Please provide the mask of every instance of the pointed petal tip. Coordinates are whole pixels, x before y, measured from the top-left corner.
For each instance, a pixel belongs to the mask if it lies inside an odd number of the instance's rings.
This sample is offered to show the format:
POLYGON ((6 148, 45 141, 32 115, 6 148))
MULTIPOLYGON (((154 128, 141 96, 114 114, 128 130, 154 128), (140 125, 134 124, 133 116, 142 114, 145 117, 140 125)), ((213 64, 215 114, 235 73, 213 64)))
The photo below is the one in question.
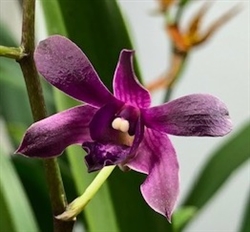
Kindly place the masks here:
POLYGON ((139 147, 138 152, 135 158, 127 164, 131 169, 148 175, 144 182, 141 184, 140 189, 142 195, 147 204, 156 212, 164 216, 171 223, 171 216, 177 200, 179 192, 179 167, 178 162, 174 148, 171 142, 168 137, 165 133, 161 133, 150 129, 146 129, 143 140, 139 147))
POLYGON ((15 150, 13 154, 16 155, 22 155, 26 157, 35 157, 29 154, 27 146, 24 145, 24 141, 22 141, 18 148, 15 150))
POLYGON ((73 144, 82 144, 83 141, 90 140, 89 128, 89 124, 97 110, 97 109, 88 105, 82 105, 72 108, 53 115, 41 120, 34 123, 28 128, 18 148, 15 153, 21 154, 25 156, 31 157, 44 158, 48 158, 60 156, 67 147, 73 144))
POLYGON ((123 49, 120 53, 119 59, 116 68, 114 76, 113 85, 114 95, 116 98, 133 106, 141 108, 147 108, 149 107, 151 103, 151 99, 150 94, 139 81, 136 75, 134 70, 133 59, 134 51, 132 50, 127 49, 123 49))
POLYGON ((16 155, 20 155, 24 156, 28 158, 51 158, 59 156, 63 153, 62 152, 58 154, 55 155, 55 154, 43 153, 46 155, 41 155, 39 150, 38 149, 36 153, 36 149, 33 148, 33 146, 30 146, 26 144, 25 145, 26 141, 23 141, 18 148, 13 154, 16 155), (50 155, 47 155, 48 154, 50 155))
POLYGON ((165 215, 164 215, 170 224, 172 223, 171 218, 172 220, 171 216, 172 218, 172 212, 171 212, 167 210, 166 209, 165 215))
MULTIPOLYGON (((121 61, 128 64, 133 64, 134 54, 135 56, 135 50, 127 49, 122 49, 119 55, 119 58, 118 62, 121 61)), ((132 68, 133 70, 133 67, 132 68)))
POLYGON ((23 153, 20 145, 17 149, 18 150, 16 150, 12 153, 15 155, 20 155, 18 154, 24 155, 24 153, 23 153))
POLYGON ((121 51, 121 55, 122 54, 134 55, 135 51, 136 50, 128 49, 122 49, 121 51))

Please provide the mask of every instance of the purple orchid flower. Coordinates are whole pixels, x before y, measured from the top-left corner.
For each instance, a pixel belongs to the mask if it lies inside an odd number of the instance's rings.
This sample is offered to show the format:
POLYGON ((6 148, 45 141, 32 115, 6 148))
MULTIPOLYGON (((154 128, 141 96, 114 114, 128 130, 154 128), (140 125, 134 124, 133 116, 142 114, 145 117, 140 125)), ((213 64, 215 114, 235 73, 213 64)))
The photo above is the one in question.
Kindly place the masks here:
POLYGON ((114 76, 113 85, 114 93, 112 94, 103 84, 88 59, 77 46, 65 37, 55 35, 41 42, 36 49, 34 56, 37 68, 47 81, 71 97, 86 103, 51 116, 35 123, 27 130, 20 146, 16 152, 31 157, 47 158, 60 155, 66 147, 72 144, 81 144, 87 152, 85 159, 89 172, 99 170, 108 165, 117 165, 146 174, 147 178, 141 186, 141 192, 145 200, 154 210, 170 219, 177 197, 179 189, 179 182, 178 173, 179 169, 175 151, 169 139, 167 134, 186 136, 222 136, 230 132, 232 127, 226 106, 216 97, 205 94, 194 94, 182 97, 159 106, 150 107, 151 98, 149 93, 138 81, 134 73, 132 61, 133 51, 122 49, 114 76))

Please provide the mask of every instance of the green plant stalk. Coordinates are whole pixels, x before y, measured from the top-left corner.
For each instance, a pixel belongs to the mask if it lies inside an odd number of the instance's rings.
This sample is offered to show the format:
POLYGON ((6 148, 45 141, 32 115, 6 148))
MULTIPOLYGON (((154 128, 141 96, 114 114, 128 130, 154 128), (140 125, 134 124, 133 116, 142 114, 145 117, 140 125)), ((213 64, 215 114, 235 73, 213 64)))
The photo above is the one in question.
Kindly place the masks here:
MULTIPOLYGON (((184 52, 180 51, 176 48, 174 44, 172 44, 172 56, 173 64, 176 64, 174 60, 178 59, 179 61, 176 68, 175 65, 172 65, 171 69, 174 71, 170 70, 170 82, 166 91, 163 102, 166 102, 170 100, 172 95, 174 86, 177 80, 179 79, 183 72, 184 68, 185 67, 189 52, 188 51, 184 52)), ((181 18, 186 5, 189 1, 190 0, 181 0, 179 4, 176 12, 174 16, 175 17, 171 17, 170 12, 166 12, 165 18, 166 22, 166 24, 174 24, 178 25, 181 18)))
MULTIPOLYGON (((23 52, 27 55, 18 60, 24 77, 29 99, 30 104, 34 121, 37 121, 41 119, 46 117, 46 111, 44 99, 40 82, 39 78, 34 61, 33 57, 34 47, 34 36, 35 4, 35 0, 23 0, 23 15, 22 34, 21 47, 23 48, 23 52)), ((56 158, 52 158, 50 159, 44 159, 44 165, 46 178, 48 185, 49 191, 52 207, 53 215, 57 215, 61 213, 65 210, 67 203, 62 180, 58 164, 56 158)), ((66 222, 61 221, 54 218, 54 231, 56 232, 63 231, 67 232, 72 230, 74 221, 66 222)))
POLYGON ((186 6, 192 1, 190 0, 181 0, 179 3, 177 11, 175 17, 175 23, 179 23, 179 21, 181 18, 186 6))
POLYGON ((105 167, 101 170, 82 195, 74 200, 73 202, 69 204, 66 211, 62 214, 57 216, 58 219, 64 220, 66 221, 74 219, 78 214, 80 214, 85 207, 90 201, 98 191, 103 184, 112 172, 116 166, 114 164, 113 166, 109 166, 105 167))
POLYGON ((250 224, 249 220, 250 216, 250 193, 246 202, 244 211, 241 223, 240 229, 237 231, 242 232, 250 231, 250 224))
POLYGON ((172 59, 175 59, 177 57, 178 61, 179 59, 178 66, 176 67, 171 67, 176 70, 173 73, 174 76, 172 77, 171 78, 172 81, 169 84, 164 98, 164 102, 166 102, 170 100, 171 98, 172 92, 173 94, 173 89, 178 79, 180 79, 181 76, 185 68, 185 66, 187 62, 188 57, 188 53, 180 53, 174 48, 173 47, 172 57, 176 57, 172 59))
POLYGON ((0 44, 0 56, 1 56, 14 59, 18 60, 23 58, 26 55, 23 52, 23 51, 22 47, 11 47, 1 46, 0 44))

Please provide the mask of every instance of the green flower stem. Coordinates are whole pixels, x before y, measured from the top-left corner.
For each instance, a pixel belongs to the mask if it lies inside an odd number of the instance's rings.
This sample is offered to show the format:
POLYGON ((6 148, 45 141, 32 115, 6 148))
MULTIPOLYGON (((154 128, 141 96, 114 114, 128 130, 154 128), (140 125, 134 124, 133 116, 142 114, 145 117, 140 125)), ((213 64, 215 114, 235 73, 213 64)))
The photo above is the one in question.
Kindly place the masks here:
POLYGON ((171 69, 173 69, 173 70, 169 72, 172 74, 171 81, 169 82, 167 90, 164 98, 164 102, 166 102, 170 100, 173 92, 173 87, 174 89, 175 84, 182 74, 184 70, 186 63, 187 63, 188 53, 178 53, 178 51, 175 51, 175 48, 172 55, 174 62, 171 62, 175 65, 171 65, 171 69))
MULTIPOLYGON (((164 101, 162 102, 166 102, 170 100, 173 92, 173 88, 177 80, 179 79, 183 72, 188 56, 188 51, 186 52, 182 52, 177 49, 173 43, 172 46, 172 63, 175 65, 172 65, 173 72, 171 69, 170 72, 170 73, 174 74, 173 75, 169 84, 165 95, 164 97, 164 101), (176 65, 173 63, 177 63, 176 65)), ((166 22, 178 25, 183 13, 186 6, 186 4, 191 0, 181 0, 179 4, 175 15, 173 20, 168 17, 166 17, 166 22)))
POLYGON ((0 44, 0 56, 1 56, 14 59, 18 60, 22 59, 25 55, 23 52, 23 51, 22 47, 11 47, 1 46, 0 44))
POLYGON ((190 0, 181 0, 178 5, 178 6, 175 16, 175 23, 178 24, 181 18, 186 6, 192 1, 190 0))
MULTIPOLYGON (((38 74, 35 65, 33 57, 34 47, 34 30, 35 8, 35 0, 23 0, 23 16, 22 35, 22 39, 21 46, 25 55, 21 59, 17 60, 21 67, 25 81, 34 121, 37 121, 41 119, 46 117, 46 111, 44 99, 40 82, 38 74)), ((47 182, 49 188, 49 192, 51 201, 53 214, 57 215, 61 213, 65 210, 67 203, 62 180, 58 164, 56 158, 44 160, 44 165, 47 182)), ((66 222, 61 221, 54 218, 54 231, 57 232, 62 231, 67 232, 72 231, 74 221, 66 222)))
POLYGON ((80 197, 76 198, 72 203, 70 203, 65 212, 60 215, 59 215, 55 218, 66 221, 75 219, 76 216, 80 213, 81 213, 84 208, 88 203, 94 196, 98 191, 102 185, 106 180, 112 172, 116 166, 114 164, 113 166, 109 166, 105 167, 99 172, 95 178, 80 197))

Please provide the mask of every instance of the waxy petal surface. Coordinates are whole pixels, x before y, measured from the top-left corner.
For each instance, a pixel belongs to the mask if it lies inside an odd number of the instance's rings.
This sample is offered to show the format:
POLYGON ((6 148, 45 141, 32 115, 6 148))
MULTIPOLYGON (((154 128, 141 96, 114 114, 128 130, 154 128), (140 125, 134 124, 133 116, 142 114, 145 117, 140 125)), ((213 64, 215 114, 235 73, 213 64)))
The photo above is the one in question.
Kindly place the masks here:
POLYGON ((134 72, 132 60, 134 52, 129 50, 123 50, 120 54, 119 60, 116 69, 114 77, 113 85, 114 93, 115 97, 124 102, 133 106, 141 108, 147 108, 151 105, 151 100, 149 92, 140 84, 134 72))
POLYGON ((138 149, 138 151, 134 159, 130 161, 127 165, 132 169, 136 171, 144 173, 148 175, 145 181, 141 186, 141 191, 143 196, 145 200, 149 205, 152 208, 157 212, 165 216, 170 222, 171 217, 177 198, 179 190, 179 167, 175 151, 167 135, 163 133, 149 129, 146 129, 145 133, 144 138, 138 149))
POLYGON ((115 118, 116 114, 122 106, 124 104, 117 102, 117 104, 107 104, 105 105, 97 111, 92 120, 90 124, 90 133, 92 140, 94 140, 100 142, 111 142, 115 143, 118 142, 120 131, 118 131, 112 128, 112 122, 115 118))
POLYGON ((94 114, 96 113, 97 109, 93 107, 88 105, 79 106, 53 115, 37 122, 31 125, 25 134, 22 142, 20 146, 15 153, 20 153, 26 156, 33 157, 37 157, 44 158, 57 156, 61 154, 66 147, 72 144, 81 144, 85 141, 91 141, 89 130, 89 124, 94 114))
POLYGON ((144 129, 145 131, 144 125, 142 121, 141 117, 139 117, 137 123, 135 133, 130 151, 129 157, 127 158, 132 159, 133 159, 136 154, 136 152, 139 146, 143 139, 144 135, 144 129))
POLYGON ((96 72, 88 59, 78 46, 63 36, 56 35, 50 37, 47 39, 40 42, 34 53, 34 57, 38 71, 42 74, 47 81, 65 93, 77 99, 92 105, 99 107, 103 106, 106 103, 114 100, 113 96, 100 80, 96 72))
POLYGON ((143 110, 143 115, 146 126, 150 128, 170 134, 176 135, 187 136, 222 136, 228 133, 232 130, 232 125, 226 105, 217 98, 211 95, 205 94, 193 94, 191 95, 185 96, 164 104, 162 105, 143 110))

